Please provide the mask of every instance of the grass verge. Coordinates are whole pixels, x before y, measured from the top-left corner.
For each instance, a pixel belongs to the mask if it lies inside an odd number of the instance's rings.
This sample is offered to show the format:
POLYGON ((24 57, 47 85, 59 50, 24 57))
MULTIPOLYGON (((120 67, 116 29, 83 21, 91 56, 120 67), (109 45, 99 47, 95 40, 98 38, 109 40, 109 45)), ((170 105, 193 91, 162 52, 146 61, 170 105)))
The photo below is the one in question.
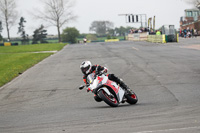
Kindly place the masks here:
POLYGON ((0 47, 0 87, 7 83, 17 76, 22 73, 29 68, 33 66, 45 58, 53 54, 54 53, 33 53, 31 52, 50 51, 57 51, 62 49, 66 44, 37 44, 35 45, 25 45, 15 46, 3 47, 5 46, 0 47))

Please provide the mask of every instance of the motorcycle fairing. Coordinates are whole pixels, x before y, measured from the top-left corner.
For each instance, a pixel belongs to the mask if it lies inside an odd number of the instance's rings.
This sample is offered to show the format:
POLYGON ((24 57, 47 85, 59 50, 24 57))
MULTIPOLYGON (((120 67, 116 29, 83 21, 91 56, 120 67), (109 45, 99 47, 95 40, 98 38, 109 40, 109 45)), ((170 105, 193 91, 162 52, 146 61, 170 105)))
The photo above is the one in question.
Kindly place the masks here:
POLYGON ((111 87, 111 89, 115 92, 119 102, 120 102, 124 99, 123 98, 125 91, 118 85, 114 82, 108 79, 105 85, 111 87))
MULTIPOLYGON (((90 82, 89 90, 93 91, 94 94, 97 94, 98 91, 102 89, 109 95, 111 95, 111 93, 115 96, 118 102, 120 102, 124 99, 123 98, 125 91, 113 81, 109 80, 107 76, 103 75, 102 76, 95 78, 97 79, 92 78, 90 78, 94 80, 89 80, 93 82, 90 82)), ((93 73, 92 75, 89 76, 94 77, 93 73)))

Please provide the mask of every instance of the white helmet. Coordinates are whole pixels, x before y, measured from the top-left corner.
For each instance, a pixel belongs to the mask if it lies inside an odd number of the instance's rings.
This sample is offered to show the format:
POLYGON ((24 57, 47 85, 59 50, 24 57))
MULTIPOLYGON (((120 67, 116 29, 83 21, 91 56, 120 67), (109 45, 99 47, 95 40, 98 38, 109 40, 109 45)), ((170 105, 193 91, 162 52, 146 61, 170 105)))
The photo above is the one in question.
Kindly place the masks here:
POLYGON ((87 74, 85 75, 89 74, 90 71, 92 67, 92 63, 89 61, 85 61, 81 63, 80 68, 83 74, 87 74))

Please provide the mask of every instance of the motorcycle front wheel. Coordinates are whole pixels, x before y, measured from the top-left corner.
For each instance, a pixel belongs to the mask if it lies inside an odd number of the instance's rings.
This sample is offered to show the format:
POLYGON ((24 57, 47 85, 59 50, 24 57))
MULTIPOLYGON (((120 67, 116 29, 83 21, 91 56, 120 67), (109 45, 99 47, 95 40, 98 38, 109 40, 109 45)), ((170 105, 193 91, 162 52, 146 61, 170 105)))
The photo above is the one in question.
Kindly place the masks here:
POLYGON ((129 94, 124 96, 127 98, 127 102, 130 104, 136 104, 138 101, 137 95, 133 92, 132 91, 132 95, 129 94))
POLYGON ((116 98, 113 96, 108 95, 104 90, 100 90, 98 93, 98 94, 102 100, 110 106, 113 107, 117 107, 119 104, 116 98))

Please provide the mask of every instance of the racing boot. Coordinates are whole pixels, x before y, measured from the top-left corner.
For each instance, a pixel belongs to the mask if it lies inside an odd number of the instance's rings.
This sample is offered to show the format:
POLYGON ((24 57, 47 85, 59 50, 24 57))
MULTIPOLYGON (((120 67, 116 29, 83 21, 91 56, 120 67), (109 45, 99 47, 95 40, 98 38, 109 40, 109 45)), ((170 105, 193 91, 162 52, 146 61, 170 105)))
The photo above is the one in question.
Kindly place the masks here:
POLYGON ((121 79, 119 85, 125 90, 127 90, 125 91, 129 94, 132 94, 132 91, 121 79))

